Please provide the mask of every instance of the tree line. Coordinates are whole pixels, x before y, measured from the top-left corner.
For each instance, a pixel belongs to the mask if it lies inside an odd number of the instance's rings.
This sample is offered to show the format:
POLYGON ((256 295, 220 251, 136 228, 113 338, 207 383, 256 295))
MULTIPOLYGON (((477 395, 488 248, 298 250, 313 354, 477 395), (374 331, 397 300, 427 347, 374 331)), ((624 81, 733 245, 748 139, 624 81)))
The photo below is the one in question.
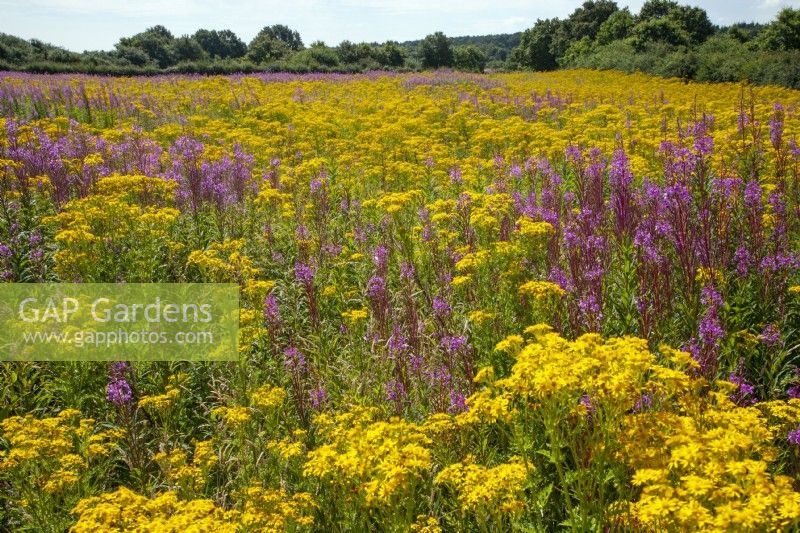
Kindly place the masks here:
POLYGON ((306 47, 298 32, 280 23, 265 27, 247 44, 231 30, 198 29, 193 35, 174 36, 165 26, 155 26, 135 35, 121 38, 112 50, 77 53, 33 39, 27 40, 0 33, 0 69, 40 72, 81 72, 105 74, 218 73, 266 71, 311 72, 357 72, 376 69, 411 70, 446 68, 475 72, 490 70, 548 70, 576 67, 637 71, 703 81, 747 81, 800 87, 800 9, 784 8, 770 24, 741 23, 722 28, 712 23, 705 10, 669 0, 647 0, 637 14, 611 0, 586 0, 566 18, 540 19, 522 33, 450 38, 438 31, 418 41, 371 43, 356 43, 346 40, 333 47, 317 40, 306 47))

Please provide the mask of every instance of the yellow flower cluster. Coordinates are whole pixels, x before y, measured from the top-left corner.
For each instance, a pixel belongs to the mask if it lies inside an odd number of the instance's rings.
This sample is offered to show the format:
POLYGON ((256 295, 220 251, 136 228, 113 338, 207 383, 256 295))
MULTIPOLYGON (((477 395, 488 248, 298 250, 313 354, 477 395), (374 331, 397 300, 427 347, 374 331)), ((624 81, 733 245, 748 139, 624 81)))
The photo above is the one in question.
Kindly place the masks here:
POLYGON ((178 449, 168 452, 159 452, 153 456, 153 460, 158 464, 166 478, 182 489, 191 492, 200 490, 205 484, 209 478, 210 469, 218 462, 218 457, 214 449, 212 440, 196 442, 193 459, 190 463, 185 451, 178 449))
POLYGON ((541 245, 545 244, 550 237, 556 232, 550 223, 542 221, 536 221, 528 217, 522 217, 517 221, 518 229, 520 236, 530 240, 535 243, 541 245))
POLYGON ((237 428, 247 423, 252 417, 252 412, 248 407, 240 406, 219 406, 211 410, 211 416, 224 420, 225 424, 232 428, 237 428))
POLYGON ((258 272, 251 259, 245 255, 241 253, 246 241, 242 239, 213 242, 206 250, 194 250, 188 257, 187 264, 197 266, 205 275, 209 279, 219 283, 230 282, 244 283, 254 277, 258 272))
POLYGON ((66 409, 54 417, 38 419, 30 415, 8 417, 0 423, 4 438, 9 442, 9 450, 0 453, 0 478, 17 477, 26 482, 33 481, 39 489, 49 494, 59 493, 79 482, 90 462, 105 458, 110 455, 123 435, 120 429, 99 430, 94 419, 81 419, 79 410, 66 409))
POLYGON ((258 280, 248 279, 241 293, 247 301, 254 307, 258 309, 262 307, 265 298, 276 285, 275 281, 267 280, 258 280))
POLYGON ((352 325, 357 323, 368 318, 369 314, 368 310, 365 308, 355 309, 346 311, 341 313, 342 318, 352 325))
POLYGON ((262 532, 283 532, 288 530, 307 529, 313 525, 313 519, 312 512, 315 506, 311 493, 299 492, 289 496, 282 490, 266 489, 258 485, 252 485, 244 491, 244 506, 237 519, 243 530, 262 532))
POLYGON ((396 501, 395 497, 410 490, 415 479, 420 477, 431 465, 430 440, 418 425, 396 418, 386 421, 375 421, 376 413, 373 409, 356 408, 349 412, 334 416, 323 414, 315 419, 320 434, 326 443, 308 453, 308 460, 304 467, 304 475, 324 480, 328 484, 351 486, 355 492, 364 497, 368 506, 381 506, 390 505, 396 501))
POLYGON ((535 341, 524 347, 519 353, 509 377, 496 381, 495 385, 519 395, 545 399, 565 393, 577 397, 588 392, 599 398, 613 398, 630 409, 639 395, 647 373, 655 365, 655 359, 648 349, 646 341, 635 338, 615 338, 604 341, 598 334, 586 334, 573 341, 569 341, 550 331, 538 336, 535 341))
MULTIPOLYGON (((475 381, 489 385, 468 398, 469 411, 455 417, 479 424, 513 419, 518 412, 510 407, 515 401, 535 401, 526 408, 539 410, 559 402, 578 407, 577 400, 586 393, 594 409, 602 409, 603 431, 621 441, 615 457, 633 471, 632 484, 642 490, 638 500, 630 504, 630 515, 641 525, 657 530, 750 531, 785 530, 800 524, 800 494, 793 489, 791 478, 773 473, 773 464, 779 459, 775 439, 784 439, 800 418, 800 400, 766 402, 750 407, 740 407, 730 399, 736 385, 725 382, 710 383, 690 372, 698 366, 688 353, 662 346, 660 363, 641 338, 602 339, 598 334, 588 334, 569 342, 542 324, 525 330, 534 339, 519 351, 509 377, 492 381, 492 369, 482 369, 475 381)), ((463 475, 459 466, 453 478, 463 475)), ((520 339, 514 338, 508 345, 516 345, 520 339)), ((581 405, 585 417, 589 408, 581 405)))
POLYGON ((267 385, 263 385, 254 391, 251 396, 251 405, 256 408, 265 409, 269 409, 281 406, 286 398, 288 396, 284 388, 267 385))
POLYGON ((149 395, 143 396, 138 403, 139 407, 147 409, 151 409, 157 411, 163 411, 169 408, 173 405, 180 395, 179 389, 172 385, 167 385, 163 394, 149 395))
POLYGON ((61 248, 55 255, 56 269, 63 279, 101 280, 105 262, 124 260, 131 271, 152 272, 161 258, 161 250, 171 248, 169 239, 170 231, 179 214, 177 209, 170 207, 174 183, 161 179, 142 176, 112 176, 99 180, 94 194, 68 202, 59 214, 42 220, 47 224, 54 224, 57 229, 55 237, 61 248))
POLYGON ((69 531, 73 533, 104 531, 138 531, 152 533, 174 533, 179 531, 200 532, 231 532, 250 531, 262 533, 277 533, 289 530, 306 530, 312 526, 314 502, 310 494, 299 492, 290 496, 280 489, 266 489, 258 485, 253 485, 243 490, 241 496, 243 503, 240 509, 225 510, 209 499, 180 499, 176 492, 164 492, 150 499, 121 486, 114 492, 80 500, 73 510, 78 519, 69 531))
POLYGON ((366 208, 374 205, 389 214, 394 214, 399 212, 407 206, 411 206, 420 202, 423 196, 421 191, 417 190, 409 190, 400 192, 387 192, 382 195, 376 200, 365 200, 362 205, 366 208))
POLYGON ((128 488, 120 487, 114 492, 84 499, 79 502, 72 511, 77 517, 77 522, 70 528, 71 533, 94 533, 98 531, 118 532, 127 531, 145 531, 155 533, 173 533, 179 531, 211 531, 223 533, 235 533, 240 530, 235 512, 226 512, 209 499, 180 500, 175 492, 162 493, 151 499, 135 493, 128 488))
POLYGON ((521 499, 528 473, 528 467, 518 458, 514 458, 508 463, 504 463, 491 467, 475 464, 455 463, 444 468, 437 476, 435 482, 452 486, 458 494, 458 499, 464 511, 472 512, 479 510, 489 514, 498 512, 507 513, 513 513, 522 509, 524 505, 521 499))
MULTIPOLYGON (((800 494, 793 489, 791 477, 771 473, 771 464, 778 456, 772 442, 776 436, 785 437, 785 432, 777 435, 770 428, 767 419, 757 407, 736 407, 728 397, 733 388, 721 386, 722 391, 714 391, 706 396, 682 396, 686 407, 679 412, 650 412, 626 417, 624 457, 634 469, 633 484, 642 488, 641 498, 633 506, 636 516, 640 522, 656 529, 670 529, 714 531, 749 531, 786 530, 800 523, 800 494)), ((796 422, 798 413, 798 402, 793 407, 796 422)))
POLYGON ((538 301, 542 300, 546 300, 550 298, 559 298, 565 294, 565 291, 557 284, 547 281, 532 280, 522 284, 519 288, 519 293, 524 296, 528 296, 538 301))
POLYGON ((267 449, 274 453, 284 461, 288 461, 300 457, 304 454, 304 443, 307 436, 307 431, 297 429, 293 431, 291 436, 280 440, 275 440, 267 442, 267 449))

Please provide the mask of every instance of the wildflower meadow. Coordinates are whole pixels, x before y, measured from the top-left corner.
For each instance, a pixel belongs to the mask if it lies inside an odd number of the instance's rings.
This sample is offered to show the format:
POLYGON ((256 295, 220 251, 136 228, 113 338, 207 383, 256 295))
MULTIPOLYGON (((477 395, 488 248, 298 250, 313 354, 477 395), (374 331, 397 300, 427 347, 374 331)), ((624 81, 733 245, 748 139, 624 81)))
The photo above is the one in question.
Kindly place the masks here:
POLYGON ((0 531, 140 532, 789 531, 800 525, 800 90, 741 84, 703 84, 609 71, 565 70, 547 73, 470 74, 457 72, 121 77, 0 73, 0 279, 14 283, 234 283, 240 287, 237 361, 0 362, 0 531))

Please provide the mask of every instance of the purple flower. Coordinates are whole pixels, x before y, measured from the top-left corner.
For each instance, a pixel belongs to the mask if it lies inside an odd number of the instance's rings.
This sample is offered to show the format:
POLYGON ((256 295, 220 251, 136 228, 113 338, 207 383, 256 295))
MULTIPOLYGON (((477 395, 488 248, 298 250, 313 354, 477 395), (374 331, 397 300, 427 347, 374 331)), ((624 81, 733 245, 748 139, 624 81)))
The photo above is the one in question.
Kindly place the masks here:
POLYGON ((415 269, 412 263, 403 261, 400 265, 400 272, 401 278, 408 280, 413 280, 415 273, 415 269))
POLYGON ((736 272, 741 277, 746 277, 752 265, 753 261, 752 255, 745 246, 739 246, 734 255, 734 259, 736 262, 736 272))
POLYGON ((769 347, 772 347, 780 343, 781 339, 781 333, 779 328, 773 324, 767 324, 764 328, 759 336, 759 340, 769 347))
POLYGON ((295 230, 295 236, 298 241, 305 241, 310 240, 311 234, 307 227, 303 224, 299 224, 295 230))
POLYGON ((717 346, 718 342, 724 337, 724 331, 718 318, 715 310, 711 310, 706 313, 700 323, 698 330, 699 336, 706 346, 717 346))
POLYGON ((454 353, 459 351, 463 348, 468 347, 467 340, 466 336, 446 336, 441 339, 440 344, 446 351, 450 353, 454 353))
POLYGON ((450 306, 442 297, 436 296, 433 300, 432 304, 434 315, 439 318, 445 318, 450 315, 452 310, 450 306))
POLYGON ((276 324, 280 322, 280 312, 278 303, 277 299, 274 295, 270 294, 265 297, 264 302, 264 316, 267 321, 272 324, 276 324))
POLYGON ((289 370, 293 371, 298 370, 304 370, 306 366, 306 362, 302 353, 295 347, 291 346, 284 350, 284 367, 289 370))
POLYGON ((389 339, 388 344, 390 354, 394 357, 406 350, 408 347, 408 342, 406 337, 402 333, 399 328, 396 327, 393 332, 389 339))
POLYGON ((314 271, 312 267, 304 263, 300 262, 296 262, 294 267, 295 277, 297 280, 305 284, 309 284, 313 283, 314 277, 314 271))
POLYGON ((750 405, 756 403, 757 400, 754 396, 755 388, 740 375, 738 372, 731 373, 729 377, 729 381, 737 386, 736 390, 730 397, 731 400, 738 405, 750 405))
POLYGON ((695 139, 694 148, 697 153, 702 156, 708 156, 713 152, 714 146, 713 138, 709 136, 702 136, 695 139))
POLYGON ((452 376, 444 365, 433 369, 427 372, 427 374, 431 381, 431 385, 435 386, 438 385, 444 387, 449 387, 452 380, 452 376))
POLYGON ((388 401, 401 401, 407 399, 407 394, 404 386, 401 381, 394 380, 390 380, 385 386, 386 393, 388 401))
POLYGON ((711 285, 707 285, 702 288, 701 293, 701 303, 706 306, 711 307, 718 307, 722 306, 723 302, 720 294, 711 285))
POLYGON ((129 384, 125 378, 120 378, 111 380, 107 387, 107 400, 115 405, 119 407, 128 404, 132 399, 132 391, 129 384))
POLYGON ((448 411, 453 414, 464 412, 469 410, 466 401, 466 396, 465 394, 454 389, 449 392, 450 404, 448 411))
POLYGON ((590 396, 587 394, 583 394, 579 400, 579 404, 586 408, 587 412, 586 417, 588 423, 591 424, 593 420, 593 416, 596 412, 596 409, 591 400, 590 396))
POLYGON ((633 409, 634 412, 640 412, 649 410, 652 406, 652 397, 647 394, 643 394, 636 402, 633 409))
POLYGON ((744 196, 745 206, 749 209, 757 210, 761 208, 762 194, 762 190, 757 180, 751 180, 745 185, 744 196))
POLYGON ((382 299, 386 292, 386 284, 384 278, 377 276, 372 276, 367 283, 367 294, 369 298, 377 301, 382 299))
POLYGON ((787 436, 787 440, 790 444, 795 445, 795 446, 800 445, 800 425, 798 428, 789 432, 787 436))
POLYGON ((631 186, 633 179, 633 174, 631 170, 629 160, 624 150, 619 149, 614 151, 609 174, 609 184, 611 187, 611 203, 614 211, 616 222, 616 229, 619 235, 628 234, 633 230, 634 220, 632 210, 632 203, 633 205, 631 186))
POLYGON ((378 245, 373 251, 373 262, 376 268, 379 272, 383 272, 386 268, 388 263, 388 259, 389 251, 387 247, 383 245, 378 245))
POLYGON ((320 409, 326 405, 328 400, 328 393, 323 387, 319 387, 309 392, 309 396, 311 401, 312 407, 316 409, 320 409))
POLYGON ((773 146, 777 151, 780 148, 783 135, 784 125, 784 108, 779 102, 774 105, 774 112, 769 121, 770 139, 773 146))
POLYGON ((461 169, 457 167, 455 167, 450 170, 449 174, 451 183, 455 185, 461 185, 463 181, 461 169))
POLYGON ((111 362, 109 369, 109 374, 112 379, 120 379, 125 378, 129 374, 130 370, 130 366, 128 362, 122 361, 111 362))

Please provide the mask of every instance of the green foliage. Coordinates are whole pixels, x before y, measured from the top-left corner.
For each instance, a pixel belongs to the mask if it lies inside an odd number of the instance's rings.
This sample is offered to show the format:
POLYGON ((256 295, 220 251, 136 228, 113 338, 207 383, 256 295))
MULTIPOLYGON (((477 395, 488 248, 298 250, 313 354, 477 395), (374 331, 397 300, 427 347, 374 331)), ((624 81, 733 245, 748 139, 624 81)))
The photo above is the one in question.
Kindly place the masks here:
POLYGON ((385 67, 402 67, 405 62, 405 55, 396 41, 387 41, 384 45, 377 48, 373 52, 373 56, 380 66, 385 67))
POLYGON ((323 42, 314 42, 310 47, 289 56, 284 60, 275 63, 270 66, 271 70, 279 71, 300 72, 327 72, 336 70, 338 71, 341 64, 335 49, 328 47, 323 42))
POLYGON ((533 27, 522 34, 519 45, 512 53, 512 60, 521 67, 536 70, 554 70, 557 66, 556 57, 551 51, 553 36, 560 23, 557 19, 539 20, 533 27))
POLYGON ((292 51, 301 51, 304 47, 302 40, 298 32, 282 24, 276 24, 271 26, 265 27, 260 31, 258 35, 265 35, 282 42, 292 51))
POLYGON ((596 37, 597 43, 603 45, 611 43, 613 41, 623 39, 629 36, 634 25, 635 20, 633 16, 627 8, 616 11, 605 20, 598 29, 596 37))
POLYGON ((452 48, 446 36, 441 32, 437 32, 427 36, 422 42, 420 49, 420 57, 423 68, 434 68, 449 67, 453 66, 454 60, 452 48))
POLYGON ((365 67, 375 62, 373 58, 374 52, 372 47, 366 43, 362 43, 356 44, 346 40, 340 43, 336 50, 339 61, 344 64, 355 65, 362 65, 365 67))
POLYGON ((239 58, 244 56, 247 52, 247 47, 243 41, 231 30, 212 30, 200 29, 192 36, 209 57, 222 59, 229 58, 239 58))
POLYGON ((594 48, 592 40, 587 36, 579 40, 574 41, 566 51, 562 57, 558 59, 559 66, 569 66, 576 62, 579 58, 589 54, 594 48))
POLYGON ((198 61, 206 58, 207 56, 206 52, 196 40, 188 36, 183 36, 176 39, 173 46, 175 52, 175 56, 178 62, 187 61, 198 61))
POLYGON ((487 58, 484 51, 473 45, 458 47, 454 49, 454 66, 459 70, 474 72, 483 72, 486 66, 487 58))
POLYGON ((361 72, 373 69, 429 69, 452 67, 467 71, 522 69, 544 71, 570 67, 618 69, 628 72, 639 71, 702 81, 747 81, 798 87, 798 68, 796 60, 800 50, 800 9, 784 8, 771 24, 739 23, 723 28, 714 27, 704 9, 681 4, 673 0, 646 0, 637 14, 611 0, 586 0, 564 19, 538 19, 532 27, 520 33, 454 37, 437 32, 414 42, 354 43, 346 39, 334 48, 317 43, 306 50, 298 32, 280 23, 264 27, 247 46, 233 31, 200 29, 193 34, 175 38, 169 30, 159 24, 133 36, 121 38, 112 51, 87 51, 80 54, 36 40, 26 40, 0 33, 0 68, 38 72, 78 72, 125 75, 163 72, 230 73, 262 70, 300 72, 361 72))
POLYGON ((658 42, 664 43, 675 46, 684 46, 689 44, 690 40, 688 33, 684 31, 679 24, 672 20, 667 18, 656 18, 647 20, 636 25, 633 31, 634 41, 637 48, 641 50, 645 48, 649 43, 658 42))
POLYGON ((652 19, 667 17, 671 11, 680 7, 678 3, 672 0, 647 0, 643 5, 637 17, 639 21, 644 21, 652 19))
POLYGON ((260 64, 269 63, 284 58, 289 54, 290 50, 286 43, 270 35, 269 33, 262 31, 251 41, 248 47, 247 58, 255 64, 260 64))
POLYGON ((800 50, 800 9, 785 8, 779 13, 777 18, 764 32, 762 41, 765 48, 769 50, 800 50))
MULTIPOLYGON (((142 51, 151 59, 157 63, 160 68, 165 68, 175 63, 174 38, 172 34, 163 26, 157 25, 131 37, 120 39, 116 46, 118 50, 123 49, 136 49, 142 51)), ((130 62, 137 64, 133 61, 130 62)))
POLYGON ((569 16, 566 22, 569 28, 571 39, 578 40, 585 38, 594 39, 602 25, 615 13, 619 11, 616 2, 609 0, 595 0, 593 1, 586 1, 569 16))

